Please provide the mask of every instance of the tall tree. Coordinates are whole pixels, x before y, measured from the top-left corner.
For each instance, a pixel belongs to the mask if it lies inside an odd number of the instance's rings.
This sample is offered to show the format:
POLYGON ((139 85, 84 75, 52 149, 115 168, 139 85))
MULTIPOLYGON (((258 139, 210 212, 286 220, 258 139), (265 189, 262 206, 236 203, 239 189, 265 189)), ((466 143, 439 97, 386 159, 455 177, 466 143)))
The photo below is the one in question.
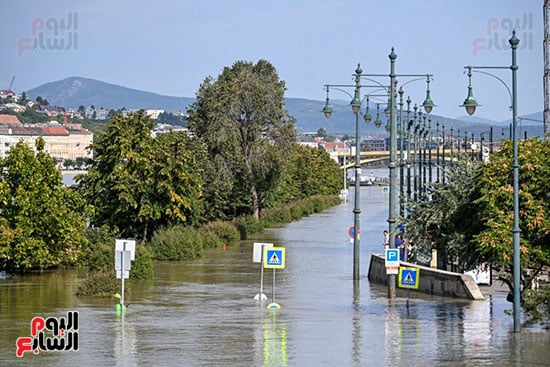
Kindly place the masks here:
POLYGON ((193 223, 200 217, 202 182, 197 167, 198 163, 193 152, 189 149, 189 138, 184 134, 166 133, 155 139, 151 134, 154 125, 151 119, 142 110, 125 117, 121 114, 114 117, 105 134, 98 137, 93 145, 95 157, 86 174, 77 177, 78 189, 95 209, 92 221, 95 225, 105 225, 125 236, 147 239, 159 227, 173 223, 193 223))
POLYGON ((36 153, 22 141, 12 148, 6 159, 0 160, 0 170, 2 174, 0 181, 0 269, 22 271, 51 268, 60 264, 70 264, 76 261, 86 240, 83 234, 86 225, 85 204, 83 198, 69 188, 63 186, 61 173, 56 169, 54 160, 44 150, 44 139, 38 138, 36 144, 36 153))
MULTIPOLYGON (((530 276, 522 277, 524 289, 528 288, 533 278, 539 275, 550 263, 550 179, 550 143, 546 141, 540 141, 536 139, 530 139, 519 142, 518 147, 519 174, 520 234, 521 260, 522 268, 529 270, 530 276)), ((508 276, 502 279, 509 284, 512 291, 513 247, 512 235, 513 213, 512 143, 508 141, 497 154, 492 157, 490 163, 486 165, 480 178, 480 195, 476 202, 479 208, 479 219, 483 224, 482 231, 475 236, 473 244, 482 256, 489 258, 495 264, 503 266, 508 270, 508 276)))
POLYGON ((336 163, 326 151, 300 145, 294 145, 289 154, 289 159, 284 168, 281 180, 275 191, 273 192, 272 199, 269 204, 275 206, 298 200, 315 195, 337 195, 343 186, 342 178, 343 174, 336 163))
POLYGON ((210 77, 206 78, 197 93, 197 101, 190 106, 188 127, 197 137, 206 143, 212 166, 210 168, 212 175, 208 176, 205 186, 207 200, 211 206, 209 210, 219 216, 232 217, 244 214, 252 214, 258 219, 262 205, 277 184, 283 166, 291 146, 295 140, 294 120, 284 108, 285 83, 280 80, 275 69, 268 61, 260 60, 255 64, 239 60, 230 67, 226 67, 216 80, 210 77))

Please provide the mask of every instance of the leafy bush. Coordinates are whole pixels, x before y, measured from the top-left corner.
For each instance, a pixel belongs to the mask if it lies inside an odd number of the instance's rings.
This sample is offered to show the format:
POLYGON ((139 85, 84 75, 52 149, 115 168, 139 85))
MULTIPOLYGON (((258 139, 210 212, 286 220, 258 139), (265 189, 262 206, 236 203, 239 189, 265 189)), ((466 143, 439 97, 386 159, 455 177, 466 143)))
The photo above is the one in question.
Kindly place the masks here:
POLYGON ((155 232, 149 244, 149 246, 153 253, 153 258, 160 260, 184 260, 191 259, 202 256, 204 246, 204 242, 199 231, 191 227, 177 225, 170 227, 162 228, 155 232))
POLYGON ((112 297, 115 293, 120 291, 120 284, 113 269, 109 271, 104 270, 91 272, 79 285, 77 295, 82 296, 107 297, 112 297))
MULTIPOLYGON (((225 221, 214 221, 216 222, 211 222, 203 226, 201 230, 212 233, 221 241, 220 244, 237 244, 240 240, 240 233, 236 226, 233 223, 225 221)), ((208 247, 205 243, 205 247, 208 247)))
POLYGON ((289 223, 292 221, 290 211, 287 206, 282 206, 280 207, 265 209, 262 211, 262 215, 261 217, 264 222, 269 225, 277 223, 289 223))
POLYGON ((95 271, 104 269, 108 269, 114 265, 114 241, 115 235, 105 228, 87 228, 85 231, 85 235, 88 240, 87 246, 82 249, 83 255, 80 259, 78 265, 86 267, 91 271, 95 271))
POLYGON ((263 232, 263 227, 259 221, 252 216, 243 216, 235 219, 235 224, 240 234, 240 238, 244 240, 248 238, 248 235, 255 233, 259 233, 263 232))
MULTIPOLYGON (((320 212, 328 208, 340 203, 340 199, 336 196, 332 195, 316 195, 308 198, 293 202, 285 205, 262 210, 261 215, 261 225, 265 228, 275 225, 279 225, 289 223, 300 219, 305 216, 320 212)), ((248 230, 247 235, 256 231, 253 226, 249 226, 244 229, 248 230)), ((237 221, 238 228, 242 231, 242 224, 237 221)))
POLYGON ((203 227, 199 230, 201 238, 203 242, 203 247, 206 248, 217 248, 221 246, 224 242, 213 232, 203 227))
POLYGON ((144 279, 149 279, 153 278, 154 273, 154 269, 153 252, 149 248, 142 244, 137 244, 136 249, 135 260, 131 264, 131 268, 130 275, 131 279, 137 280, 144 279))

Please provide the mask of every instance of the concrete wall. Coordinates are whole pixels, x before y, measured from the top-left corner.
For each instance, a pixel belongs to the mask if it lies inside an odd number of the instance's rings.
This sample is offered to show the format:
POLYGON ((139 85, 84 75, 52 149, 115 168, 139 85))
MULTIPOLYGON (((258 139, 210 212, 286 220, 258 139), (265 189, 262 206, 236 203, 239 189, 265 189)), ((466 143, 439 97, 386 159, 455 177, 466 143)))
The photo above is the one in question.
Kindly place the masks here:
MULTIPOLYGON (((423 293, 438 296, 476 300, 483 300, 484 297, 478 286, 470 275, 455 273, 409 263, 401 261, 400 266, 415 268, 420 269, 419 276, 419 289, 410 289, 410 291, 423 293)), ((372 254, 368 274, 369 281, 379 284, 388 285, 388 275, 386 275, 385 260, 384 255, 380 254, 372 254)), ((396 288, 398 283, 396 278, 396 288)))

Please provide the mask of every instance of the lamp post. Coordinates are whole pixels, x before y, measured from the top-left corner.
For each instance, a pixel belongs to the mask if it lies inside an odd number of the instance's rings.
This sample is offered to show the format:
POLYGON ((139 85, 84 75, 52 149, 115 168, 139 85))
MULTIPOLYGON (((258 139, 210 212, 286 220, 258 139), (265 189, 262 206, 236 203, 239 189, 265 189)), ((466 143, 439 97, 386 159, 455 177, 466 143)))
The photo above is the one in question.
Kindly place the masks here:
POLYGON ((407 163, 406 161, 407 167, 407 192, 405 198, 405 218, 408 214, 407 210, 409 201, 411 197, 411 184, 410 179, 411 171, 410 138, 411 140, 410 132, 413 122, 410 118, 411 111, 410 106, 412 101, 409 96, 406 101, 407 103, 407 153, 406 157, 407 163))
MULTIPOLYGON (((360 277, 359 273, 360 257, 359 259, 360 236, 360 177, 361 173, 360 154, 360 131, 359 118, 361 106, 361 100, 360 93, 361 87, 360 76, 362 72, 359 64, 353 75, 355 82, 355 89, 354 96, 350 104, 352 110, 355 115, 355 164, 354 168, 355 172, 354 193, 354 207, 353 211, 354 215, 353 258, 353 278, 354 282, 358 281, 360 277)), ((325 105, 322 110, 326 118, 329 118, 333 112, 333 108, 329 101, 329 88, 334 85, 325 85, 325 87, 327 94, 325 105)), ((338 85, 333 86, 338 88, 338 85)))
MULTIPOLYGON (((360 150, 360 128, 359 119, 362 102, 361 101, 361 89, 369 86, 362 86, 361 83, 362 70, 359 63, 353 75, 355 81, 354 85, 336 85, 326 84, 325 89, 327 94, 325 106, 322 111, 328 119, 335 110, 330 103, 329 94, 330 88, 341 91, 351 96, 351 95, 340 87, 354 87, 354 93, 352 101, 351 99, 350 105, 355 116, 355 163, 354 168, 355 172, 354 193, 354 207, 353 211, 354 215, 353 257, 353 276, 354 284, 357 290, 360 274, 360 215, 361 211, 360 206, 360 181, 361 173, 360 150)), ((368 97, 367 95, 367 105, 364 117, 365 122, 369 123, 372 117, 369 112, 368 97)), ((378 114, 375 123, 379 127, 379 117, 378 114)))
POLYGON ((422 124, 422 112, 420 109, 418 115, 419 137, 419 146, 418 169, 418 194, 419 200, 422 200, 422 192, 423 172, 423 160, 424 138, 423 140, 424 132, 424 127, 422 124))
POLYGON ((445 146, 446 142, 445 129, 445 124, 443 121, 442 126, 442 159, 443 163, 442 164, 443 168, 442 173, 442 183, 445 183, 445 173, 447 166, 445 155, 445 146))
MULTIPOLYGON (((422 105, 427 113, 430 113, 435 105, 430 96, 429 84, 432 74, 403 74, 397 75, 395 71, 395 63, 397 56, 392 48, 388 57, 390 61, 390 84, 388 90, 389 97, 388 106, 390 121, 389 125, 390 135, 390 159, 388 163, 390 184, 389 191, 389 215, 387 220, 389 224, 390 248, 395 248, 395 239, 397 231, 398 198, 399 194, 397 188, 397 174, 396 170, 397 166, 397 126, 396 99, 397 77, 425 77, 427 81, 426 97, 422 105)), ((388 277, 388 298, 395 298, 396 275, 391 273, 388 277)), ((355 72, 364 77, 386 77, 389 75, 379 74, 363 74, 355 72)))
POLYGON ((450 144, 450 157, 451 167, 453 166, 454 158, 454 151, 453 153, 454 147, 454 137, 453 132, 454 130, 452 126, 451 125, 450 131, 450 135, 451 139, 450 144))
POLYGON ((461 144, 462 146, 461 140, 461 136, 460 134, 461 132, 459 128, 457 131, 457 151, 458 151, 457 155, 460 159, 461 155, 461 144))
POLYGON ((421 198, 426 200, 427 194, 427 141, 428 129, 426 124, 427 116, 425 113, 423 116, 423 157, 422 155, 423 164, 422 162, 423 167, 423 171, 422 175, 423 175, 421 184, 422 192, 421 198))
POLYGON ((436 168, 437 166, 436 173, 436 182, 440 184, 440 155, 439 157, 440 151, 440 144, 439 125, 439 121, 436 121, 436 134, 437 138, 436 143, 436 168))
POLYGON ((432 159, 432 152, 433 140, 431 128, 431 115, 428 120, 428 142, 429 146, 428 147, 429 151, 428 152, 429 172, 429 181, 429 186, 431 186, 433 181, 432 172, 433 168, 432 159))
POLYGON ((466 131, 464 131, 464 155, 467 159, 468 155, 468 132, 466 131))
POLYGON ((413 168, 414 190, 414 198, 415 204, 418 200, 418 165, 419 159, 418 161, 419 147, 419 133, 420 125, 417 121, 417 111, 418 107, 415 103, 414 110, 414 128, 415 126, 414 135, 414 161, 413 168))
POLYGON ((499 78, 489 73, 481 72, 497 79, 505 86, 511 96, 512 112, 512 130, 513 152, 513 161, 512 165, 513 169, 513 226, 512 230, 513 244, 513 316, 514 332, 520 332, 520 274, 521 270, 520 261, 520 238, 519 215, 519 173, 518 150, 517 123, 517 73, 518 67, 516 58, 516 54, 519 40, 516 36, 515 30, 513 30, 509 43, 511 47, 512 55, 512 64, 508 67, 495 66, 491 67, 477 66, 467 66, 469 82, 468 89, 468 95, 464 102, 461 106, 465 107, 468 114, 472 115, 475 111, 478 104, 473 95, 471 83, 472 69, 510 69, 512 73, 512 90, 511 94, 507 85, 499 78))
POLYGON ((474 145, 475 145, 475 134, 476 133, 472 132, 471 137, 471 160, 474 161, 475 161, 474 145))
POLYGON ((399 146, 400 144, 399 151, 400 151, 399 158, 399 164, 400 170, 399 174, 400 198, 400 209, 399 211, 401 218, 405 218, 405 208, 404 175, 404 134, 403 111, 403 104, 404 106, 403 96, 404 92, 402 87, 400 87, 398 92, 399 96, 399 146))

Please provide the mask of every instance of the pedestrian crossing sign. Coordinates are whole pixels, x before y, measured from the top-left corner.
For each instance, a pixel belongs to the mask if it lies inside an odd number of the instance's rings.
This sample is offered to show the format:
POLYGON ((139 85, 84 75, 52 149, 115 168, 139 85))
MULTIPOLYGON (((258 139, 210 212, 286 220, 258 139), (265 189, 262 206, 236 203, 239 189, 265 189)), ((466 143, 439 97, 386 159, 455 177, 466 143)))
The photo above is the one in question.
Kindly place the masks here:
POLYGON ((404 288, 419 289, 419 275, 420 269, 415 268, 399 267, 398 285, 400 288, 404 288))
POLYGON ((264 247, 264 252, 263 256, 264 264, 264 268, 284 269, 285 265, 285 248, 281 247, 264 247))

